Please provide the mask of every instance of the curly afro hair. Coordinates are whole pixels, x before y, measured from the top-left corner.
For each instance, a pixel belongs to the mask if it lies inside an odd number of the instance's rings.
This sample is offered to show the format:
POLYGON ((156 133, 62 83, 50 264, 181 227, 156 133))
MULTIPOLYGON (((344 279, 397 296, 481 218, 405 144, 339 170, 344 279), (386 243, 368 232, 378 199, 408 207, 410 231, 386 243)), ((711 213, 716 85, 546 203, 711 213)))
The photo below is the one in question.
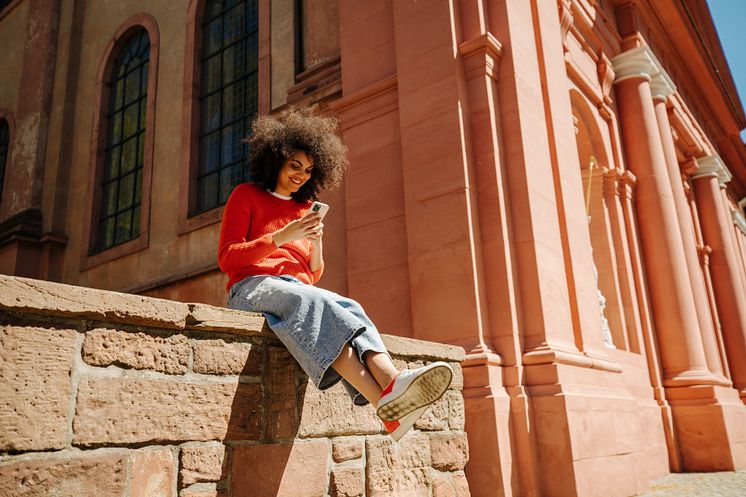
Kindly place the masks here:
POLYGON ((247 138, 249 149, 249 169, 251 180, 257 184, 271 191, 275 189, 278 174, 285 160, 295 153, 301 151, 306 153, 312 161, 313 167, 310 179, 293 195, 293 199, 300 203, 316 199, 320 191, 337 187, 341 184, 344 171, 348 165, 347 148, 336 133, 338 123, 335 118, 318 116, 314 107, 289 108, 278 116, 259 116, 252 123, 252 135, 247 138))

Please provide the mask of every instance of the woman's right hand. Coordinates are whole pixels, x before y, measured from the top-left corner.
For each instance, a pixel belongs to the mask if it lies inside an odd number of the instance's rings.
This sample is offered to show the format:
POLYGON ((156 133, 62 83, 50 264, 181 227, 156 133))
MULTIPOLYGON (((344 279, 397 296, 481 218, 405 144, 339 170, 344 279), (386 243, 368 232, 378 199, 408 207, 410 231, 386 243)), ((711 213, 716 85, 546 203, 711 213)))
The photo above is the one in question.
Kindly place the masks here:
POLYGON ((288 242, 303 239, 307 239, 315 234, 317 226, 320 222, 321 218, 318 213, 312 212, 299 219, 290 222, 284 227, 273 234, 273 242, 279 247, 288 242))

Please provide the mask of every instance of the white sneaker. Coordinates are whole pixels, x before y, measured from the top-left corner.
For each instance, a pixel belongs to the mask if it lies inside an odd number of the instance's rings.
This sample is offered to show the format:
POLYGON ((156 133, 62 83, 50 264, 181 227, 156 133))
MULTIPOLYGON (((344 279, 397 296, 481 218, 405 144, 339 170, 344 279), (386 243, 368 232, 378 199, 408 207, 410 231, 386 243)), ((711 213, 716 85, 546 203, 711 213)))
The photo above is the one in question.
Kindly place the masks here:
POLYGON ((425 407, 439 399, 446 391, 451 384, 453 372, 450 366, 444 362, 439 361, 418 369, 402 371, 397 377, 384 391, 382 396, 377 405, 377 415, 385 421, 392 421, 399 420, 421 407, 425 407))
POLYGON ((415 410, 398 420, 392 421, 383 421, 385 427, 391 437, 398 442, 412 427, 415 423, 425 412, 429 406, 424 406, 415 410))

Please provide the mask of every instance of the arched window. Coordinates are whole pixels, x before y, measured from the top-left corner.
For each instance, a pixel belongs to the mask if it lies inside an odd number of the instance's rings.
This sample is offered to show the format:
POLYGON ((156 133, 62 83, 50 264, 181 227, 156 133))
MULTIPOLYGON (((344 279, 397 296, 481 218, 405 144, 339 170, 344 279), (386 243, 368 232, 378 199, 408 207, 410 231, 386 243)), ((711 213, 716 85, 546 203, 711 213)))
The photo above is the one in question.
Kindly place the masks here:
POLYGON ((2 196, 6 164, 8 156, 10 132, 8 122, 4 119, 0 118, 0 199, 2 196))
POLYGON ((243 140, 250 132, 249 126, 258 109, 258 0, 210 0, 205 3, 201 25, 200 63, 201 71, 199 98, 200 108, 198 153, 195 183, 196 190, 195 201, 190 210, 192 215, 209 210, 225 203, 232 189, 238 184, 248 180, 246 157, 247 147, 243 140))
POLYGON ((105 116, 106 138, 104 144, 98 215, 98 224, 93 252, 100 252, 138 237, 140 233, 141 209, 145 140, 145 129, 147 104, 148 72, 150 57, 150 39, 145 28, 138 28, 122 41, 120 49, 113 62, 110 79, 106 82, 109 96, 105 116))

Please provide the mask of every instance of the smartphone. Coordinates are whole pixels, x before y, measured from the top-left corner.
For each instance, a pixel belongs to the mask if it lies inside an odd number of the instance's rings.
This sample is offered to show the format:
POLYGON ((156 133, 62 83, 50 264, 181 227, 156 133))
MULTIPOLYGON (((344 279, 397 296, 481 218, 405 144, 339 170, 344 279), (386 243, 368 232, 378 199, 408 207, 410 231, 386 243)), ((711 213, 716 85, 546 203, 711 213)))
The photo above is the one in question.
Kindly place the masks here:
POLYGON ((322 220, 324 217, 329 209, 329 205, 326 204, 318 201, 314 201, 309 210, 309 212, 318 212, 320 215, 322 220))

